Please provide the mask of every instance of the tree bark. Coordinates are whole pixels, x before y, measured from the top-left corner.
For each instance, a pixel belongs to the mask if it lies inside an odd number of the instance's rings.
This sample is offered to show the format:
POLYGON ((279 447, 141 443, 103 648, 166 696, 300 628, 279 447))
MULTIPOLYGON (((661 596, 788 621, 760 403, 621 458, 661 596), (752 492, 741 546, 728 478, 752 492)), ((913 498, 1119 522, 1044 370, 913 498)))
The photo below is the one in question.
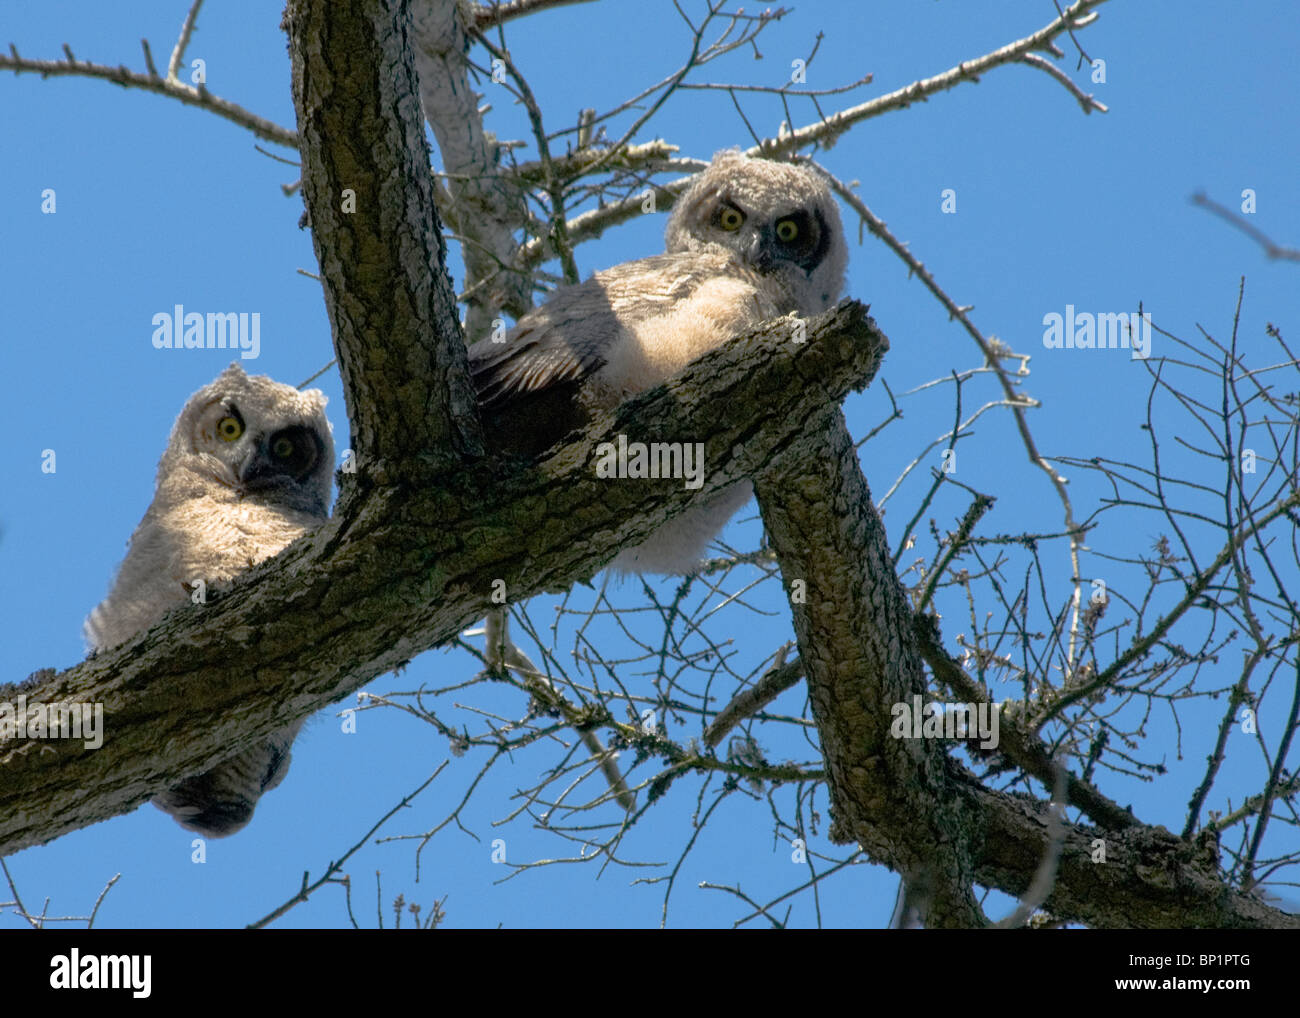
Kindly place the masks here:
MULTIPOLYGON (((155 792, 256 742, 283 725, 341 699, 374 678, 451 639, 490 609, 494 581, 503 581, 511 601, 564 588, 594 573, 623 547, 641 541, 673 514, 743 478, 793 440, 807 422, 872 376, 886 343, 860 304, 847 302, 808 323, 807 343, 791 342, 792 319, 777 319, 759 332, 726 344, 665 385, 629 401, 536 464, 483 460, 456 463, 400 447, 386 479, 363 468, 348 475, 332 520, 241 577, 230 591, 201 605, 186 605, 134 639, 24 690, 29 701, 104 703, 106 736, 95 752, 67 740, 0 742, 0 855, 133 809, 155 792), (621 436, 634 440, 703 441, 708 474, 701 488, 689 491, 681 479, 613 480, 595 477, 596 448, 621 436)), ((18 690, 0 688, 0 701, 14 699, 18 690)), ((396 432, 398 443, 416 431, 396 432)))
POLYGON ((854 445, 838 406, 832 406, 758 475, 755 486, 764 524, 776 551, 791 607, 812 705, 831 782, 832 840, 859 843, 874 859, 888 863, 924 899, 928 926, 972 927, 985 924, 973 893, 974 873, 970 852, 969 817, 963 817, 948 779, 942 743, 927 739, 895 739, 890 733, 893 703, 911 704, 913 695, 928 692, 911 625, 911 612, 888 550, 886 535, 858 463, 854 445))
MULTIPOLYGON (((0 741, 0 855, 121 813, 454 636, 488 609, 495 581, 503 581, 512 600, 568 587, 696 501, 750 476, 783 571, 830 780, 834 839, 853 841, 927 891, 931 925, 982 926, 973 883, 1020 894, 1030 885, 1047 842, 1046 804, 982 787, 934 741, 892 739, 889 706, 926 690, 914 622, 838 405, 848 392, 870 381, 888 344, 862 306, 850 301, 807 323, 807 342, 794 342, 793 319, 779 319, 712 352, 665 385, 631 400, 534 464, 485 459, 432 193, 411 54, 411 24, 405 0, 381 0, 359 5, 292 0, 286 13, 304 167, 304 187, 357 455, 330 523, 247 573, 226 594, 175 611, 144 633, 73 668, 0 690, 0 700, 101 702, 107 723, 103 747, 92 752, 71 740, 0 741), (613 482, 594 476, 595 449, 622 436, 635 440, 704 442, 708 469, 703 487, 688 491, 679 480, 613 482)), ((1076 823, 1066 830, 1058 879, 1045 905, 1060 917, 1102 926, 1300 926, 1300 920, 1227 888, 1218 873, 1216 844, 1137 824, 1109 834, 1076 823), (1096 839, 1106 841, 1106 863, 1096 862, 1096 839)))

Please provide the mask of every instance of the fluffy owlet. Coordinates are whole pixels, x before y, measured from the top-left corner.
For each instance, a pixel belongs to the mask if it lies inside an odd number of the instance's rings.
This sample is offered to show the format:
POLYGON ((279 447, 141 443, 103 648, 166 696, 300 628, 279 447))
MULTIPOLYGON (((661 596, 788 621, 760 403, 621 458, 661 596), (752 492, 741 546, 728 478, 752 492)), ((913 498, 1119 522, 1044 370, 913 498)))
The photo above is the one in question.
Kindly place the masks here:
MULTIPOLYGON (((848 254, 837 207, 829 188, 813 170, 791 164, 749 158, 733 150, 718 153, 674 206, 666 228, 666 253, 600 270, 582 284, 557 290, 545 304, 522 317, 501 343, 486 338, 469 347, 470 366, 491 441, 520 454, 534 456, 599 412, 610 410, 627 397, 660 384, 702 354, 768 320, 794 311, 806 317, 830 308, 839 299, 848 254)), ((610 566, 618 570, 661 573, 692 572, 709 542, 753 492, 745 481, 674 518, 639 546, 623 550, 610 566)))
MULTIPOLYGON (((264 376, 247 376, 237 361, 186 401, 159 464, 154 498, 134 533, 110 593, 86 621, 85 636, 92 649, 110 648, 155 623, 170 609, 188 603, 198 581, 209 589, 226 583, 329 519, 334 451, 323 395, 317 390, 302 392, 264 376)), ((260 795, 280 783, 289 765, 290 747, 302 724, 300 720, 258 744, 154 797, 153 802, 187 828, 215 838, 236 832, 250 820, 260 795)))

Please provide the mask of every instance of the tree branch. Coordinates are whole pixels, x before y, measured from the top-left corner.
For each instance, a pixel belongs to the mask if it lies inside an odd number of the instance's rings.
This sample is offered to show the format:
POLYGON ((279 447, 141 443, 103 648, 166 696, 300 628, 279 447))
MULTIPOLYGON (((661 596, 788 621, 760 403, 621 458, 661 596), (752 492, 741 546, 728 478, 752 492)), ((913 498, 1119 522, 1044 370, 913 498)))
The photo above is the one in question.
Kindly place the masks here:
MULTIPOLYGON (((858 123, 896 109, 901 109, 967 82, 977 82, 981 74, 1000 66, 1021 61, 1024 55, 1043 49, 1059 53, 1053 43, 1054 38, 1068 30, 1089 24, 1097 18, 1095 9, 1108 0, 1076 0, 1065 12, 1038 31, 978 58, 961 62, 956 66, 929 78, 919 80, 885 95, 831 114, 820 121, 794 130, 776 139, 765 139, 762 145, 749 151, 749 155, 785 156, 817 142, 828 148, 839 134, 858 123)), ((1091 108, 1105 110, 1094 101, 1091 108)), ((1070 90, 1078 98, 1077 90, 1070 90)))
POLYGON ((20 56, 15 45, 10 43, 10 56, 0 55, 0 70, 10 70, 17 74, 25 72, 39 73, 43 78, 57 76, 80 76, 103 79, 118 84, 125 88, 136 88, 173 98, 184 104, 204 109, 247 129, 265 140, 290 147, 298 146, 296 134, 233 103, 212 94, 206 88, 183 84, 179 80, 159 77, 146 43, 144 48, 148 73, 134 72, 121 65, 113 67, 75 59, 65 47, 66 59, 61 61, 28 59, 20 56))
POLYGON ((891 703, 910 703, 913 695, 926 693, 926 681, 909 622, 911 613, 888 550, 887 537, 858 464, 855 448, 837 406, 786 447, 754 481, 760 510, 777 555, 792 611, 813 712, 831 781, 832 840, 857 842, 873 857, 899 871, 910 886, 923 889, 927 926, 980 927, 986 923, 973 894, 974 877, 965 824, 948 789, 942 746, 934 740, 895 739, 891 734, 891 703))
MULTIPOLYGON (((210 767, 290 722, 340 699, 421 652, 453 639, 492 606, 493 580, 502 579, 513 601, 588 577, 621 548, 641 541, 670 517, 751 473, 791 442, 805 424, 873 375, 886 342, 859 304, 847 302, 808 323, 807 343, 791 343, 788 317, 717 349, 669 383, 630 401, 527 470, 487 461, 436 468, 423 458, 426 472, 381 484, 377 475, 347 486, 333 520, 241 577, 228 593, 201 606, 187 605, 126 643, 57 675, 40 678, 23 690, 29 701, 104 703, 103 747, 91 753, 69 740, 0 741, 0 855, 132 809, 162 787, 210 767), (593 476, 595 447, 620 435, 704 441, 709 472, 702 488, 691 492, 679 481, 610 481, 593 476)), ((13 688, 0 690, 0 700, 14 700, 13 688)))
POLYGON ((524 194, 516 180, 500 168, 500 148, 484 129, 479 97, 469 83, 466 54, 469 44, 461 6, 454 0, 417 0, 412 9, 416 40, 415 55, 423 110, 437 142, 451 200, 443 209, 457 235, 464 239, 463 252, 467 273, 466 290, 490 280, 467 301, 467 329, 472 342, 490 331, 492 319, 504 311, 518 318, 531 306, 531 274, 511 270, 517 248, 514 232, 529 219, 524 194))
POLYGON ((293 67, 293 94, 301 138, 303 190, 350 417, 358 471, 376 483, 384 483, 386 471, 402 471, 426 457, 476 457, 483 450, 455 300, 445 267, 445 249, 434 205, 429 153, 419 112, 406 6, 401 0, 356 6, 294 0, 284 15, 293 67))
POLYGON ((1206 209, 1244 233, 1261 246, 1266 256, 1272 260, 1283 260, 1300 261, 1300 249, 1282 246, 1274 242, 1267 235, 1240 216, 1224 206, 1214 201, 1202 192, 1198 192, 1191 197, 1192 203, 1206 209))
POLYGON ((477 4, 472 7, 475 29, 482 31, 503 24, 507 21, 541 10, 581 3, 593 2, 590 0, 507 0, 507 2, 494 2, 486 4, 477 4))

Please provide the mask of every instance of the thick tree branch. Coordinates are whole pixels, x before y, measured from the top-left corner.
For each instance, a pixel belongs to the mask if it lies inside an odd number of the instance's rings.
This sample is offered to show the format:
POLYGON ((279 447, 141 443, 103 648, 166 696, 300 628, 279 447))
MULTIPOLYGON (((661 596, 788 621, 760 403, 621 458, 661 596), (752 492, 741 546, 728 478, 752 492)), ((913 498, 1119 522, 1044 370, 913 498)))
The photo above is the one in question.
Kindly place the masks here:
MULTIPOLYGON (((1220 873, 1216 835, 1207 832, 1183 841, 1162 827, 1140 825, 1118 833, 1076 824, 1066 826, 1055 886, 1044 907, 1058 918, 1106 928, 1300 928, 1300 918, 1269 907, 1258 898, 1227 888, 1220 873)), ((955 779, 951 785, 963 803, 963 811, 972 821, 972 846, 978 882, 1019 896, 1028 889, 1051 828, 1050 804, 1027 797, 991 791, 950 762, 955 779)))
POLYGON ((899 871, 909 885, 924 889, 927 925, 965 927, 986 925, 973 892, 974 877, 965 825, 949 788, 942 745, 934 740, 904 740, 891 737, 891 706, 926 692, 925 676, 910 625, 911 613, 888 550, 887 541, 839 407, 833 407, 793 440, 754 481, 760 509, 778 559, 791 605, 814 716, 831 780, 832 839, 857 842, 873 857, 899 871))
MULTIPOLYGON (((926 690, 917 639, 927 631, 914 622, 892 565, 884 532, 837 409, 794 439, 755 481, 761 511, 782 568, 830 782, 834 838, 857 841, 872 857, 895 868, 928 899, 927 926, 984 925, 969 893, 974 882, 1019 896, 1029 891, 1050 839, 1050 804, 985 788, 945 755, 937 740, 897 740, 890 735, 891 706, 926 690)), ((1070 793, 1116 826, 1108 830, 1073 823, 1064 833, 1056 882, 1044 906, 1058 917, 1106 927, 1300 926, 1300 921, 1226 885, 1220 872, 1214 834, 1183 841, 1161 828, 1144 826, 1083 782, 1070 781, 1070 793)), ((1015 757, 1032 771, 1038 769, 1036 742, 1013 731, 1015 757)))
MULTIPOLYGON (((185 606, 127 643, 26 689, 28 700, 104 703, 105 743, 94 752, 69 739, 0 743, 0 855, 133 809, 157 790, 220 761, 293 720, 347 696, 375 676, 401 666, 418 653, 452 639, 490 608, 494 580, 503 579, 512 601, 588 577, 621 548, 644 539, 668 518, 753 471, 791 443, 804 425, 873 375, 885 342, 860 305, 848 302, 809 323, 806 343, 791 342, 791 319, 778 319, 757 334, 725 344, 666 385, 632 400, 532 467, 512 471, 499 462, 436 465, 412 456, 427 471, 384 485, 368 474, 346 487, 335 517, 325 526, 243 576, 229 593, 202 606, 185 606), (613 480, 594 477, 595 449, 621 435, 632 441, 703 441, 709 471, 701 489, 689 491, 681 480, 613 480)), ((0 688, 0 700, 14 700, 17 690, 0 688)))
POLYGON ((303 189, 347 402, 359 471, 382 484, 388 470, 408 471, 420 458, 481 456, 482 447, 457 310, 445 267, 445 250, 434 205, 428 151, 419 110, 406 4, 398 0, 355 5, 295 0, 285 9, 303 164, 303 189))

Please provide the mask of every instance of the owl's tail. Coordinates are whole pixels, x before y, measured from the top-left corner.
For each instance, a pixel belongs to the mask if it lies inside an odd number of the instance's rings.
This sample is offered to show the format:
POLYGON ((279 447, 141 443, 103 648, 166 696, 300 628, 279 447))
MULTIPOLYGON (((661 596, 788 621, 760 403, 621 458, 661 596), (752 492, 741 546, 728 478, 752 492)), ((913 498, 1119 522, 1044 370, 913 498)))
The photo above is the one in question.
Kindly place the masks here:
POLYGON ((291 758, 291 746, 304 721, 299 720, 274 735, 268 740, 224 761, 207 772, 188 778, 152 799, 154 805, 166 812, 185 828, 211 838, 226 837, 242 829, 251 819, 261 795, 278 785, 286 775, 291 758))

